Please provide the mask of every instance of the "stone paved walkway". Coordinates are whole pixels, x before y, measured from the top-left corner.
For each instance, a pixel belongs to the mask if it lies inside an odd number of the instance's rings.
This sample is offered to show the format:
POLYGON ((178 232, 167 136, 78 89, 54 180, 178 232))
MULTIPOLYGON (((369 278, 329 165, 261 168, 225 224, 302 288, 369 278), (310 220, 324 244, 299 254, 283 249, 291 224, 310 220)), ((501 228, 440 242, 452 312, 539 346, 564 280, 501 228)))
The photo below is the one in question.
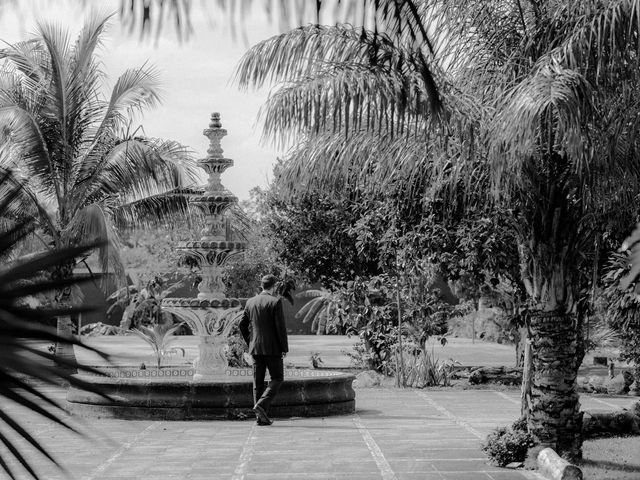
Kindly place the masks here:
MULTIPOLYGON (((272 427, 257 427, 252 421, 175 422, 161 421, 87 420, 79 428, 91 438, 77 436, 16 406, 7 406, 69 471, 60 473, 38 454, 30 454, 38 471, 48 480, 66 479, 89 480, 141 479, 234 480, 268 479, 421 480, 509 480, 538 478, 535 473, 506 470, 488 465, 479 447, 480 440, 496 426, 510 424, 519 414, 518 391, 403 390, 370 388, 357 390, 357 413, 339 417, 277 419, 272 427)), ((629 398, 590 397, 582 396, 583 407, 587 409, 610 409, 630 404, 629 398)), ((61 401, 65 392, 50 390, 61 401)))

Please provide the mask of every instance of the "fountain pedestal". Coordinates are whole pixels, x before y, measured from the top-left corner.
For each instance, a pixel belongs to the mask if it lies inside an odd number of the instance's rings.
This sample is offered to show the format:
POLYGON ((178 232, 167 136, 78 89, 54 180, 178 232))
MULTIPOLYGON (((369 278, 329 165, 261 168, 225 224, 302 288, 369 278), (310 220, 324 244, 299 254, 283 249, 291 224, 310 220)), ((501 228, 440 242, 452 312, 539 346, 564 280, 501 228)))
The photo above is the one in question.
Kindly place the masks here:
POLYGON ((193 378, 194 381, 205 381, 223 376, 228 366, 225 355, 226 340, 219 336, 209 335, 200 335, 199 352, 199 356, 195 363, 196 371, 193 378))

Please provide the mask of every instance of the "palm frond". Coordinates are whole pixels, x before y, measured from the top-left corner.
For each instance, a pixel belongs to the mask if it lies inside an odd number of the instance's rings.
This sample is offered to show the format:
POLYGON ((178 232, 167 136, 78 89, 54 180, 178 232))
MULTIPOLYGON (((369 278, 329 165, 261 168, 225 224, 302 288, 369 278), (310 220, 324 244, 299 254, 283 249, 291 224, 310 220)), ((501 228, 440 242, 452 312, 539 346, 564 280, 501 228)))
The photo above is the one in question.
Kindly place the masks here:
POLYGON ((555 151, 565 151, 576 163, 585 153, 585 136, 582 132, 593 109, 591 86, 584 76, 574 70, 564 68, 555 62, 539 68, 528 80, 522 82, 506 95, 492 128, 492 137, 498 149, 505 151, 507 155, 496 155, 496 159, 505 159, 504 174, 509 175, 517 171, 522 166, 519 162, 540 151, 550 154, 555 151), (544 140, 540 143, 541 136, 544 140))
MULTIPOLYGON (((343 64, 347 62, 359 62, 365 64, 369 63, 373 38, 371 33, 361 28, 356 28, 349 25, 338 25, 331 27, 319 25, 308 25, 260 42, 245 53, 237 67, 234 76, 234 81, 241 89, 259 88, 271 83, 288 82, 311 76, 321 71, 327 63, 343 64)), ((381 36, 379 48, 384 56, 391 57, 394 52, 393 44, 387 37, 381 36)))
POLYGON ((316 102, 306 102, 306 120, 327 117, 327 108, 321 105, 321 98, 335 100, 334 108, 328 111, 334 116, 344 114, 346 120, 353 118, 356 124, 364 114, 377 119, 377 114, 366 114, 359 109, 360 101, 366 101, 368 97, 357 89, 367 87, 369 78, 375 80, 381 78, 375 72, 388 74, 389 79, 394 79, 394 90, 398 92, 392 105, 401 110, 408 107, 424 116, 430 106, 434 112, 441 108, 441 102, 432 70, 420 49, 409 50, 396 44, 388 37, 379 33, 344 25, 329 27, 313 25, 303 27, 262 42, 247 52, 236 69, 235 80, 241 88, 262 87, 266 82, 308 85, 316 94, 316 102), (343 91, 348 79, 341 81, 343 96, 335 85, 325 89, 328 79, 349 73, 361 72, 358 79, 348 83, 354 91, 350 92, 343 91), (340 106, 338 100, 344 99, 344 93, 349 93, 350 102, 340 106))
POLYGON ((635 58, 628 62, 628 67, 637 68, 640 43, 638 32, 640 32, 640 3, 636 0, 617 0, 609 2, 580 2, 578 11, 571 11, 572 15, 575 20, 572 30, 565 40, 549 52, 548 56, 564 62, 571 68, 579 68, 585 71, 592 69, 596 78, 605 79, 613 79, 610 75, 624 63, 630 50, 635 52, 635 58))
POLYGON ((307 323, 316 319, 316 318, 320 313, 325 311, 328 305, 329 300, 325 297, 319 297, 313 299, 306 303, 300 311, 295 315, 298 319, 302 318, 303 323, 307 323))
POLYGON ((3 89, 0 93, 0 121, 4 125, 5 133, 4 143, 8 148, 7 154, 1 159, 3 166, 12 168, 19 164, 25 170, 25 174, 37 180, 42 189, 60 199, 60 193, 58 188, 59 180, 59 173, 45 139, 45 133, 41 130, 36 113, 27 110, 15 102, 15 99, 9 97, 7 90, 3 89))
POLYGON ((189 150, 176 142, 136 137, 124 140, 111 149, 96 175, 91 179, 86 179, 89 183, 88 187, 83 186, 79 188, 77 201, 92 201, 116 194, 123 202, 133 201, 172 190, 176 188, 193 184, 197 181, 197 169, 189 150))
MULTIPOLYGON (((95 56, 95 51, 101 42, 101 37, 109 17, 92 15, 85 23, 75 43, 69 53, 69 83, 67 87, 69 107, 68 131, 73 135, 74 145, 78 150, 75 154, 80 153, 94 133, 93 128, 104 108, 101 100, 104 75, 95 56)), ((78 162, 74 162, 73 167, 74 174, 78 169, 78 162)), ((75 176, 70 178, 70 182, 75 182, 75 176)))
POLYGON ((34 39, 26 41, 14 43, 3 49, 0 49, 0 60, 5 60, 9 63, 5 67, 14 67, 16 76, 24 80, 30 91, 36 91, 45 79, 46 73, 46 61, 48 58, 44 45, 38 39, 34 39))
POLYGON ((110 213, 105 210, 105 206, 98 203, 94 203, 86 206, 75 214, 61 234, 63 243, 72 245, 88 243, 100 245, 97 250, 101 268, 103 290, 111 283, 108 277, 110 272, 114 274, 113 278, 117 287, 126 281, 124 267, 119 254, 120 248, 119 236, 111 222, 110 213))
POLYGON ((52 86, 51 91, 54 101, 48 104, 49 114, 53 116, 52 128, 59 134, 55 137, 50 137, 49 149, 54 151, 50 157, 54 163, 54 168, 58 171, 61 178, 59 185, 62 197, 64 197, 67 184, 72 171, 71 159, 66 151, 71 142, 73 133, 70 129, 72 120, 70 116, 71 110, 69 86, 70 80, 70 64, 65 60, 69 58, 71 46, 69 32, 61 25, 46 23, 38 23, 37 28, 48 53, 50 62, 47 74, 52 86))
POLYGON ((340 132, 347 136, 350 132, 362 129, 385 131, 392 136, 400 136, 412 133, 414 125, 425 118, 428 110, 425 90, 415 75, 398 76, 395 72, 376 66, 365 66, 350 63, 326 65, 323 71, 288 84, 278 89, 261 109, 260 116, 264 123, 263 134, 265 138, 273 138, 277 146, 284 146, 308 135, 315 135, 323 131, 340 132))
POLYGON ((95 118, 101 117, 100 122, 94 122, 93 128, 87 131, 87 135, 91 140, 78 160, 77 182, 85 184, 85 188, 89 188, 96 177, 100 175, 108 160, 110 151, 116 145, 119 140, 116 135, 118 127, 126 126, 130 113, 136 110, 142 111, 146 108, 152 108, 158 105, 160 101, 159 92, 159 77, 157 72, 154 68, 142 67, 135 69, 129 69, 119 77, 111 92, 111 96, 107 104, 101 103, 97 109, 95 118))
POLYGON ((620 289, 624 291, 628 289, 631 285, 635 283, 640 275, 640 224, 638 224, 634 230, 624 242, 621 248, 622 251, 629 252, 629 258, 628 260, 631 266, 628 272, 620 280, 620 289))
POLYGON ((293 193, 308 190, 330 191, 353 187, 358 189, 383 188, 399 176, 418 172, 429 156, 430 148, 422 135, 415 137, 393 137, 363 130, 353 134, 348 138, 338 135, 326 134, 316 137, 301 145, 287 155, 287 161, 278 178, 278 185, 293 193))
POLYGON ((189 197, 178 193, 167 192, 161 194, 149 196, 141 199, 119 205, 112 212, 114 223, 119 228, 124 228, 142 226, 155 226, 170 223, 172 219, 181 218, 188 218, 193 215, 198 215, 198 211, 190 208, 189 201, 189 197))
MULTIPOLYGON (((43 292, 52 288, 52 284, 38 280, 41 270, 75 255, 87 248, 76 248, 58 252, 49 252, 29 261, 5 264, 0 273, 0 396, 13 401, 76 433, 76 427, 62 419, 64 408, 36 384, 31 383, 34 379, 47 385, 59 385, 64 381, 95 392, 94 388, 65 370, 54 367, 53 355, 34 347, 34 341, 47 342, 55 341, 72 343, 84 348, 79 341, 72 338, 63 338, 34 320, 42 321, 57 313, 51 310, 34 310, 19 303, 25 293, 43 292)), ((7 449, 2 454, 0 465, 12 478, 23 478, 9 468, 9 458, 13 457, 32 478, 40 478, 31 465, 30 455, 26 454, 30 447, 38 451, 60 469, 62 465, 50 454, 19 420, 0 408, 0 419, 4 422, 0 432, 0 440, 7 449), (10 437, 20 437, 28 443, 9 441, 8 429, 13 431, 10 437)), ((0 231, 0 255, 19 240, 21 236, 0 231)), ((75 313, 73 309, 66 309, 65 314, 75 313)), ((22 225, 22 231, 28 231, 28 225, 22 225)), ((97 374, 91 367, 87 369, 97 374)), ((84 368, 73 363, 74 367, 84 368)))

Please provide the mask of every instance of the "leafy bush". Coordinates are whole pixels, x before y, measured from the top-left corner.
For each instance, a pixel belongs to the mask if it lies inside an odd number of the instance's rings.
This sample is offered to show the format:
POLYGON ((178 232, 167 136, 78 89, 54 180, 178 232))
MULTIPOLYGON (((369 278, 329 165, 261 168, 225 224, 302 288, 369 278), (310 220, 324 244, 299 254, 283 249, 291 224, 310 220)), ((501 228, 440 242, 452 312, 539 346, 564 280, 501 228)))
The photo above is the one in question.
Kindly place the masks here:
POLYGON ((617 332, 620 343, 620 356, 624 359, 635 364, 636 368, 636 381, 640 380, 640 297, 637 292, 640 288, 640 282, 634 280, 628 285, 622 280, 628 276, 631 270, 631 266, 629 254, 625 252, 613 255, 607 267, 607 272, 603 278, 604 288, 603 296, 606 303, 607 320, 610 327, 617 332))
POLYGON ((489 458, 491 463, 501 467, 513 462, 524 462, 529 448, 534 446, 535 442, 533 436, 527 432, 526 420, 520 419, 515 422, 511 427, 499 427, 487 436, 486 440, 482 445, 482 450, 486 453, 489 458))
POLYGON ((227 340, 227 347, 225 350, 225 356, 229 367, 248 367, 249 365, 245 359, 244 354, 248 352, 248 348, 245 341, 241 336, 237 328, 235 328, 235 332, 232 331, 227 340))
POLYGON ((106 300, 114 302, 107 312, 107 317, 118 307, 123 309, 122 319, 120 325, 121 329, 125 332, 129 330, 145 327, 153 328, 158 325, 168 328, 180 324, 180 328, 175 331, 175 335, 184 335, 191 334, 191 329, 174 315, 163 309, 161 304, 163 299, 170 296, 178 289, 187 286, 197 285, 200 281, 200 277, 191 273, 184 276, 178 281, 170 283, 168 276, 154 275, 148 279, 145 286, 129 286, 119 289, 106 300))
POLYGON ((380 275, 368 279, 358 278, 348 282, 336 282, 330 291, 326 290, 309 291, 304 295, 316 297, 301 309, 298 315, 304 318, 304 322, 312 320, 315 332, 357 334, 361 342, 350 356, 358 366, 375 370, 386 375, 395 375, 397 367, 396 356, 398 346, 398 295, 400 299, 403 343, 412 342, 422 345, 432 335, 444 335, 447 330, 447 318, 453 311, 453 307, 442 300, 437 293, 430 290, 427 285, 421 287, 402 285, 399 294, 397 284, 398 280, 387 275, 380 275), (410 331, 412 338, 408 339, 410 331))
POLYGON ((412 350, 405 348, 403 351, 403 364, 401 367, 401 378, 404 386, 423 388, 430 386, 450 386, 454 366, 457 362, 451 359, 445 360, 441 360, 435 356, 433 349, 430 352, 427 348, 416 350, 412 350))

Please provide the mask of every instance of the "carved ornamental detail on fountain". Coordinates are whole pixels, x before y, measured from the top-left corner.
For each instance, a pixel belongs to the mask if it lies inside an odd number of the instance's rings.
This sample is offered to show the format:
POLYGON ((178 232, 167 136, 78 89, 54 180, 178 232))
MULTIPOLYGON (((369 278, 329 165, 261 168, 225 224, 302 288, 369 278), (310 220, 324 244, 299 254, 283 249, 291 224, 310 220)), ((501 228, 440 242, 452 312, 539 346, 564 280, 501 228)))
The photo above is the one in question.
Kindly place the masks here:
POLYGON ((223 374, 227 366, 224 350, 229 333, 239 316, 246 299, 227 298, 224 292, 225 288, 222 278, 222 268, 227 261, 245 251, 246 243, 232 240, 228 232, 225 212, 237 203, 237 198, 221 184, 221 174, 235 163, 232 159, 224 158, 220 140, 228 133, 222 126, 219 113, 212 113, 209 127, 202 132, 210 140, 206 158, 198 160, 198 165, 208 173, 208 183, 190 197, 190 203, 203 211, 205 218, 205 225, 200 240, 183 242, 176 246, 182 257, 188 257, 196 261, 201 268, 202 280, 198 286, 198 298, 165 298, 162 303, 164 309, 176 315, 188 324, 194 334, 200 336, 199 355, 196 366, 195 381, 202 380, 223 374))

